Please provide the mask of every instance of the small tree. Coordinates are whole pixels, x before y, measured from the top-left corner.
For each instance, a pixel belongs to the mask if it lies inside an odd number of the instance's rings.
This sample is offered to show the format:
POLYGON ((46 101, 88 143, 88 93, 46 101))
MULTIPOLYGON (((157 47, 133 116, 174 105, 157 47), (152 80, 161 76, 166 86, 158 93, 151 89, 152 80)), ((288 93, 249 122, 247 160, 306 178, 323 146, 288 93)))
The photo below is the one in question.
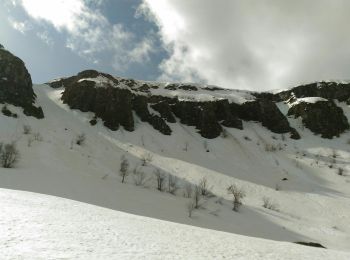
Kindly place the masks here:
POLYGON ((86 139, 86 135, 84 133, 80 133, 82 134, 77 135, 76 140, 76 144, 79 145, 83 145, 85 143, 86 139))
POLYGON ((14 143, 6 144, 1 143, 0 146, 0 162, 2 167, 7 168, 13 168, 18 161, 20 156, 19 152, 16 147, 15 143, 13 142, 14 143))
POLYGON ((232 184, 227 189, 228 193, 232 195, 233 195, 233 210, 237 212, 239 211, 239 208, 242 204, 242 198, 246 197, 245 196, 245 193, 243 189, 237 187, 236 185, 232 184))
POLYGON ((192 196, 193 190, 193 185, 189 183, 187 183, 184 188, 184 197, 189 198, 193 197, 192 196))
POLYGON ((175 195, 177 190, 179 189, 178 182, 178 178, 175 176, 169 175, 168 178, 168 192, 171 194, 175 195))
POLYGON ((145 166, 149 164, 147 163, 150 163, 153 159, 153 158, 152 154, 148 153, 144 153, 141 157, 142 166, 145 166))
POLYGON ((198 209, 200 207, 201 197, 201 188, 197 185, 194 186, 193 199, 195 209, 198 209))
POLYGON ((187 213, 188 211, 188 215, 191 219, 192 215, 192 214, 195 209, 195 203, 193 201, 189 201, 186 205, 187 213))
POLYGON ((129 167, 129 163, 127 159, 126 159, 124 155, 121 158, 121 162, 120 167, 119 174, 122 178, 122 183, 124 183, 127 176, 129 175, 129 170, 128 172, 129 167))
POLYGON ((154 172, 154 174, 156 178, 157 184, 157 188, 159 191, 163 191, 164 189, 164 184, 166 179, 166 175, 163 171, 162 173, 159 169, 156 169, 154 172))

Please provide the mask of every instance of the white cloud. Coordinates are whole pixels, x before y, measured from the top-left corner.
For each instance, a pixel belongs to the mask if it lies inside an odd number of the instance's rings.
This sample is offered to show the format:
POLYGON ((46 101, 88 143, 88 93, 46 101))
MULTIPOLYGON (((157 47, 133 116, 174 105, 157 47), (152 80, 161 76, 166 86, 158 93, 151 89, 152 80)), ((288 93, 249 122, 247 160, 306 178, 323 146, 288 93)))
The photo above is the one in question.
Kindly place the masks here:
POLYGON ((230 88, 259 89, 268 89, 284 87, 304 81, 311 81, 332 78, 350 78, 350 72, 350 32, 348 11, 350 7, 350 2, 345 0, 282 1, 272 0, 259 1, 247 0, 242 1, 210 0, 166 0, 160 1, 144 0, 139 9, 147 18, 153 21, 158 25, 161 38, 170 55, 160 66, 163 73, 162 78, 190 81, 196 81, 200 80, 230 88))
MULTIPOLYGON (((102 53, 112 53, 113 61, 112 66, 119 71, 125 70, 131 63, 140 63, 144 61, 148 58, 148 54, 152 49, 142 42, 152 43, 146 38, 137 43, 135 35, 128 31, 120 24, 111 24, 105 16, 100 11, 98 7, 103 4, 103 0, 17 0, 17 5, 20 4, 31 18, 40 23, 44 22, 53 25, 56 30, 63 33, 67 33, 66 47, 95 64, 99 63, 98 55, 102 53)), ((45 42, 49 44, 50 40, 49 35, 41 33, 37 35, 45 42)))
POLYGON ((23 34, 24 34, 32 28, 29 22, 27 21, 18 21, 11 17, 7 19, 8 20, 11 26, 16 30, 23 34))

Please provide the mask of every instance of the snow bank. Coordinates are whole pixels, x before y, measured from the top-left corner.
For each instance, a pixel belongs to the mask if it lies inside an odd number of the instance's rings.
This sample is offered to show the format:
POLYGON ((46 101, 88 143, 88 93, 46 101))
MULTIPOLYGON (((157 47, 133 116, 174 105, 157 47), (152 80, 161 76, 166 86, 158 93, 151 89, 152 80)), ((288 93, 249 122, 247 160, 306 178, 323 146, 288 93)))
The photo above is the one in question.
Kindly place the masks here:
POLYGON ((6 259, 135 259, 292 259, 350 259, 350 253, 319 249, 284 242, 275 242, 267 240, 252 238, 216 231, 193 227, 134 215, 56 197, 20 191, 0 189, 0 246, 1 258, 6 259))

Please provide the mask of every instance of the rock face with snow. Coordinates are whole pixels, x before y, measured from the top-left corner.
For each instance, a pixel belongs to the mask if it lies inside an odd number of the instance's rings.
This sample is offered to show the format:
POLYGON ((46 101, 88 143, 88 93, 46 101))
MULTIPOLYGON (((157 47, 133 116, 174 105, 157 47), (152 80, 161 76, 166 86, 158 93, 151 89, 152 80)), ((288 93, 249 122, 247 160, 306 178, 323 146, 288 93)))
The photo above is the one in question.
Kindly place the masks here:
POLYGON ((56 88, 64 86, 65 89, 61 99, 73 109, 79 109, 85 112, 90 111, 95 113, 97 117, 101 118, 106 126, 113 130, 117 130, 120 126, 129 131, 133 131, 135 127, 134 120, 134 113, 144 122, 148 122, 157 130, 166 135, 171 135, 171 123, 175 123, 177 119, 184 125, 193 126, 197 129, 199 134, 205 138, 217 138, 222 132, 224 127, 243 129, 242 119, 258 121, 275 133, 291 133, 292 138, 298 138, 295 130, 291 128, 287 120, 279 110, 274 102, 266 99, 256 99, 247 92, 240 92, 186 84, 171 84, 144 82, 127 79, 117 78, 110 75, 92 70, 82 72, 75 76, 50 82, 51 87, 56 88))
POLYGON ((335 136, 338 136, 346 130, 349 129, 349 124, 347 119, 344 114, 342 109, 336 105, 333 101, 329 100, 321 100, 316 102, 307 102, 303 101, 299 102, 291 107, 288 112, 288 115, 293 115, 296 117, 301 117, 303 124, 313 132, 317 134, 321 134, 322 138, 331 138, 335 136))
POLYGON ((72 108, 86 112, 90 111, 95 113, 97 117, 101 118, 106 126, 113 130, 117 130, 121 126, 130 131, 135 130, 134 113, 144 122, 147 122, 163 134, 168 135, 172 134, 171 123, 178 121, 182 124, 195 127, 200 135, 209 139, 218 137, 225 127, 243 129, 243 121, 257 121, 274 133, 289 133, 291 138, 296 139, 301 138, 297 130, 291 127, 286 116, 282 114, 276 104, 281 101, 288 102, 300 101, 293 104, 288 114, 297 117, 301 117, 304 125, 316 134, 326 138, 338 136, 350 127, 342 109, 331 100, 336 99, 341 102, 350 102, 350 84, 330 82, 322 82, 299 86, 289 90, 276 93, 257 93, 245 91, 230 90, 193 84, 172 84, 140 81, 115 77, 92 70, 86 70, 72 77, 56 80, 49 83, 53 88, 65 87, 62 100, 72 108), (310 102, 314 101, 328 101, 326 102, 310 102))
POLYGON ((34 106, 34 104, 36 97, 32 87, 32 82, 31 77, 26 68, 22 60, 12 54, 1 46, 0 49, 0 103, 6 103, 21 107, 22 107, 25 114, 29 116, 33 116, 37 118, 42 118, 44 117, 42 109, 39 107, 34 106))

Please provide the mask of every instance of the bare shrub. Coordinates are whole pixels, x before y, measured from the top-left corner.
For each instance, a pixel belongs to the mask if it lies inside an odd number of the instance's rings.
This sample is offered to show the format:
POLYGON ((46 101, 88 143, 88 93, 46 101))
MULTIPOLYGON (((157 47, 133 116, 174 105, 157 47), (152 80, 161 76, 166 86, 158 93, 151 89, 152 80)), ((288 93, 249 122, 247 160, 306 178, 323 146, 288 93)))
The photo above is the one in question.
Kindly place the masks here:
POLYGON ((13 141, 12 143, 6 144, 0 143, 0 162, 2 167, 5 168, 13 168, 18 161, 20 156, 20 154, 16 147, 15 143, 13 141))
POLYGON ((152 154, 148 153, 144 153, 141 157, 142 166, 147 166, 151 161, 152 163, 153 158, 152 154))
POLYGON ((122 179, 122 183, 124 183, 126 178, 129 174, 129 163, 125 156, 123 155, 121 158, 121 162, 120 166, 119 175, 120 175, 122 179))
POLYGON ((228 137, 228 133, 226 129, 224 128, 223 127, 222 132, 221 134, 222 138, 227 138, 228 137))
POLYGON ((271 202, 270 198, 266 197, 263 197, 263 207, 271 210, 278 211, 278 205, 275 203, 271 202))
POLYGON ((192 201, 191 201, 186 204, 186 208, 188 213, 188 215, 191 219, 192 215, 192 214, 195 209, 195 203, 192 201))
POLYGON ((176 195, 176 192, 179 188, 178 182, 178 178, 175 176, 169 175, 168 178, 168 190, 167 190, 170 194, 175 195, 176 195))
POLYGON ((196 185, 194 186, 193 199, 195 209, 198 209, 201 205, 201 189, 198 185, 196 185))
POLYGON ((338 168, 337 174, 341 176, 345 175, 344 174, 344 169, 342 168, 338 168))
POLYGON ((189 143, 187 140, 184 144, 184 148, 183 149, 184 151, 188 151, 189 143))
POLYGON ((27 146, 30 147, 31 147, 32 143, 34 140, 35 139, 31 136, 30 135, 27 139, 27 146))
POLYGON ((192 196, 193 190, 193 185, 189 183, 187 183, 184 188, 184 197, 189 198, 193 197, 192 196))
POLYGON ((277 183, 275 186, 275 190, 277 191, 281 190, 281 186, 277 183))
POLYGON ((43 141, 43 139, 42 135, 38 132, 34 133, 33 136, 34 140, 39 142, 43 141))
POLYGON ((270 152, 275 152, 277 150, 276 146, 272 144, 266 143, 265 146, 265 151, 270 152))
POLYGON ((198 185, 200 189, 201 195, 204 196, 208 196, 210 192, 209 191, 208 182, 206 178, 204 176, 200 181, 198 185))
POLYGON ((31 133, 31 129, 32 130, 30 125, 23 125, 23 134, 27 135, 31 133))
POLYGON ((75 141, 76 144, 81 146, 82 145, 85 143, 86 139, 86 135, 84 133, 80 133, 82 134, 77 135, 75 141))
POLYGON ((133 176, 134 184, 137 186, 144 186, 146 181, 146 176, 145 172, 142 171, 142 170, 135 168, 134 168, 133 172, 133 176))
POLYGON ((206 152, 210 152, 209 148, 208 143, 209 142, 205 141, 203 143, 204 148, 206 152))
POLYGON ((157 186, 157 190, 161 191, 161 193, 164 189, 164 185, 166 178, 166 174, 160 170, 158 169, 157 168, 154 172, 155 178, 156 176, 157 186))
POLYGON ((228 193, 232 195, 233 197, 233 210, 237 212, 238 212, 240 207, 242 204, 242 200, 245 196, 245 193, 243 189, 238 187, 234 184, 231 184, 227 189, 228 193))

